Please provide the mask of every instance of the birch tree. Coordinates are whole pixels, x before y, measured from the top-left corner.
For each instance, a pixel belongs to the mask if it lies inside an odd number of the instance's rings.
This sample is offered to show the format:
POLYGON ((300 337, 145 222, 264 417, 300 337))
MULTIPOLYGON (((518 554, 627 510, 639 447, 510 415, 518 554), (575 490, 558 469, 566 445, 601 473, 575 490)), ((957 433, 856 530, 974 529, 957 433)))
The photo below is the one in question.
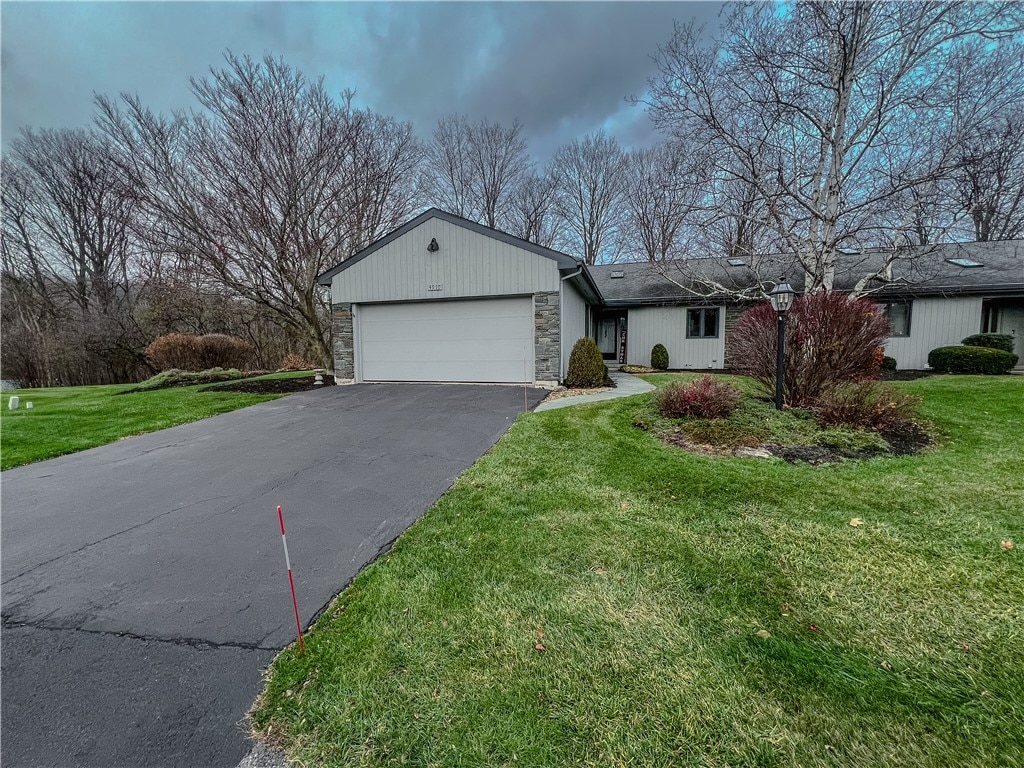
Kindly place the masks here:
POLYGON ((704 143, 719 162, 718 172, 756 190, 764 205, 760 223, 771 228, 805 276, 808 291, 829 290, 834 284, 839 252, 881 242, 884 229, 892 227, 891 204, 909 189, 926 187, 947 174, 957 135, 1020 98, 1024 58, 1004 57, 1013 71, 991 82, 967 82, 951 77, 967 48, 976 56, 989 56, 1017 47, 1023 9, 1014 3, 946 3, 800 2, 792 5, 748 4, 734 8, 717 39, 707 43, 693 25, 677 26, 671 41, 657 53, 659 73, 650 83, 649 112, 660 129, 704 143), (972 109, 958 109, 963 89, 987 89, 986 99, 965 99, 972 109))

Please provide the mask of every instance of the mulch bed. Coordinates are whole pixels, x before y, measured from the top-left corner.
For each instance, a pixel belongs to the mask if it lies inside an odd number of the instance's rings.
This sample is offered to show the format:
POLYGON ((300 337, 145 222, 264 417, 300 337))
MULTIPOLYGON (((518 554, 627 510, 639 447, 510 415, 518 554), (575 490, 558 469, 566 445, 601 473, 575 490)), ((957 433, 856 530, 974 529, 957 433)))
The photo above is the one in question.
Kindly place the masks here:
POLYGON ((244 380, 207 387, 203 391, 226 391, 257 394, 284 394, 315 389, 325 386, 335 386, 335 379, 331 376, 325 373, 322 384, 316 385, 314 376, 301 377, 297 378, 244 380))
POLYGON ((934 371, 926 370, 908 370, 886 371, 884 370, 880 372, 879 378, 883 381, 908 381, 915 380, 935 375, 934 371))
POLYGON ((882 432, 882 436, 890 446, 889 450, 870 448, 852 451, 825 445, 814 445, 789 447, 776 444, 766 444, 736 448, 693 443, 683 432, 657 435, 661 441, 695 454, 730 457, 740 455, 752 456, 751 451, 766 453, 759 458, 780 458, 790 463, 804 462, 814 466, 833 464, 847 460, 865 459, 883 456, 905 456, 918 454, 933 443, 928 433, 916 423, 894 430, 882 432), (748 451, 745 454, 737 451, 748 451))

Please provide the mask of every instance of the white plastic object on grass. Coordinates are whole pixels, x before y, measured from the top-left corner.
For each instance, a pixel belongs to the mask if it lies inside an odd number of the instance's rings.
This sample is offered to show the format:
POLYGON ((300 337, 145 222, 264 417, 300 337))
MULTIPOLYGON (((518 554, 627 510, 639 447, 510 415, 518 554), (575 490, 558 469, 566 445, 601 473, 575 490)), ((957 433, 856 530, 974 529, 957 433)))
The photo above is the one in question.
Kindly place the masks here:
POLYGON ((17 410, 19 406, 20 401, 18 396, 11 396, 9 399, 9 410, 17 410))
POLYGON ((28 409, 33 409, 34 405, 32 401, 27 401, 25 404, 25 408, 28 409))

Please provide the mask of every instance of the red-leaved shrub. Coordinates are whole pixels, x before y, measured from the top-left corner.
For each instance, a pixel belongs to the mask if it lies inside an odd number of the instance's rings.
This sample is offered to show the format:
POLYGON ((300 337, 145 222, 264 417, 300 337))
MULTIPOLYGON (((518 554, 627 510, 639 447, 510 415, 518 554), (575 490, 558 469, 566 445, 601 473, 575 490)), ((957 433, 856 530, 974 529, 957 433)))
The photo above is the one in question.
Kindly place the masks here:
MULTIPOLYGON (((828 390, 840 383, 864 380, 877 375, 884 355, 880 351, 889 334, 889 324, 884 312, 869 299, 856 299, 839 292, 822 292, 796 298, 786 318, 785 357, 785 400, 790 406, 811 406, 828 390)), ((731 335, 731 354, 738 361, 737 370, 757 380, 766 394, 773 395, 775 387, 777 315, 769 304, 761 304, 745 312, 738 321, 731 335)))
POLYGON ((253 346, 241 339, 223 334, 208 334, 201 336, 179 333, 170 333, 157 338, 146 348, 146 354, 151 364, 159 371, 174 369, 188 371, 201 371, 213 368, 244 368, 250 363, 253 355, 253 346))
POLYGON ((742 396, 740 390, 733 385, 708 375, 705 375, 686 384, 678 383, 671 384, 655 393, 655 399, 661 414, 668 418, 694 417, 699 418, 719 418, 728 416, 738 407, 742 396))
POLYGON ((254 350, 251 344, 239 338, 223 334, 207 334, 199 337, 199 349, 203 370, 216 367, 244 369, 252 362, 254 350))
POLYGON ((884 432, 902 427, 913 422, 914 412, 920 401, 919 397, 903 393, 893 388, 877 382, 862 382, 838 385, 823 394, 812 410, 817 421, 823 426, 841 426, 860 427, 884 432))
POLYGON ((197 371, 202 369, 199 340, 194 334, 170 333, 155 338, 147 347, 145 353, 151 364, 159 371, 174 369, 189 371, 197 371))

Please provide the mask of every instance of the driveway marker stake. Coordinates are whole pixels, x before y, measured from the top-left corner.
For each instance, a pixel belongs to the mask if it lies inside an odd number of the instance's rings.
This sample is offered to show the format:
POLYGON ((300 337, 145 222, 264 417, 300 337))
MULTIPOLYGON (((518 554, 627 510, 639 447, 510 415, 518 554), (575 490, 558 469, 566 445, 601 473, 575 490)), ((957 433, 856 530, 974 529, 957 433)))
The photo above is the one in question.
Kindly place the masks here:
POLYGON ((285 556, 287 570, 294 610, 300 653, 304 656, 304 646, 299 612, 287 544, 283 516, 282 508, 279 504, 277 508, 285 556))

